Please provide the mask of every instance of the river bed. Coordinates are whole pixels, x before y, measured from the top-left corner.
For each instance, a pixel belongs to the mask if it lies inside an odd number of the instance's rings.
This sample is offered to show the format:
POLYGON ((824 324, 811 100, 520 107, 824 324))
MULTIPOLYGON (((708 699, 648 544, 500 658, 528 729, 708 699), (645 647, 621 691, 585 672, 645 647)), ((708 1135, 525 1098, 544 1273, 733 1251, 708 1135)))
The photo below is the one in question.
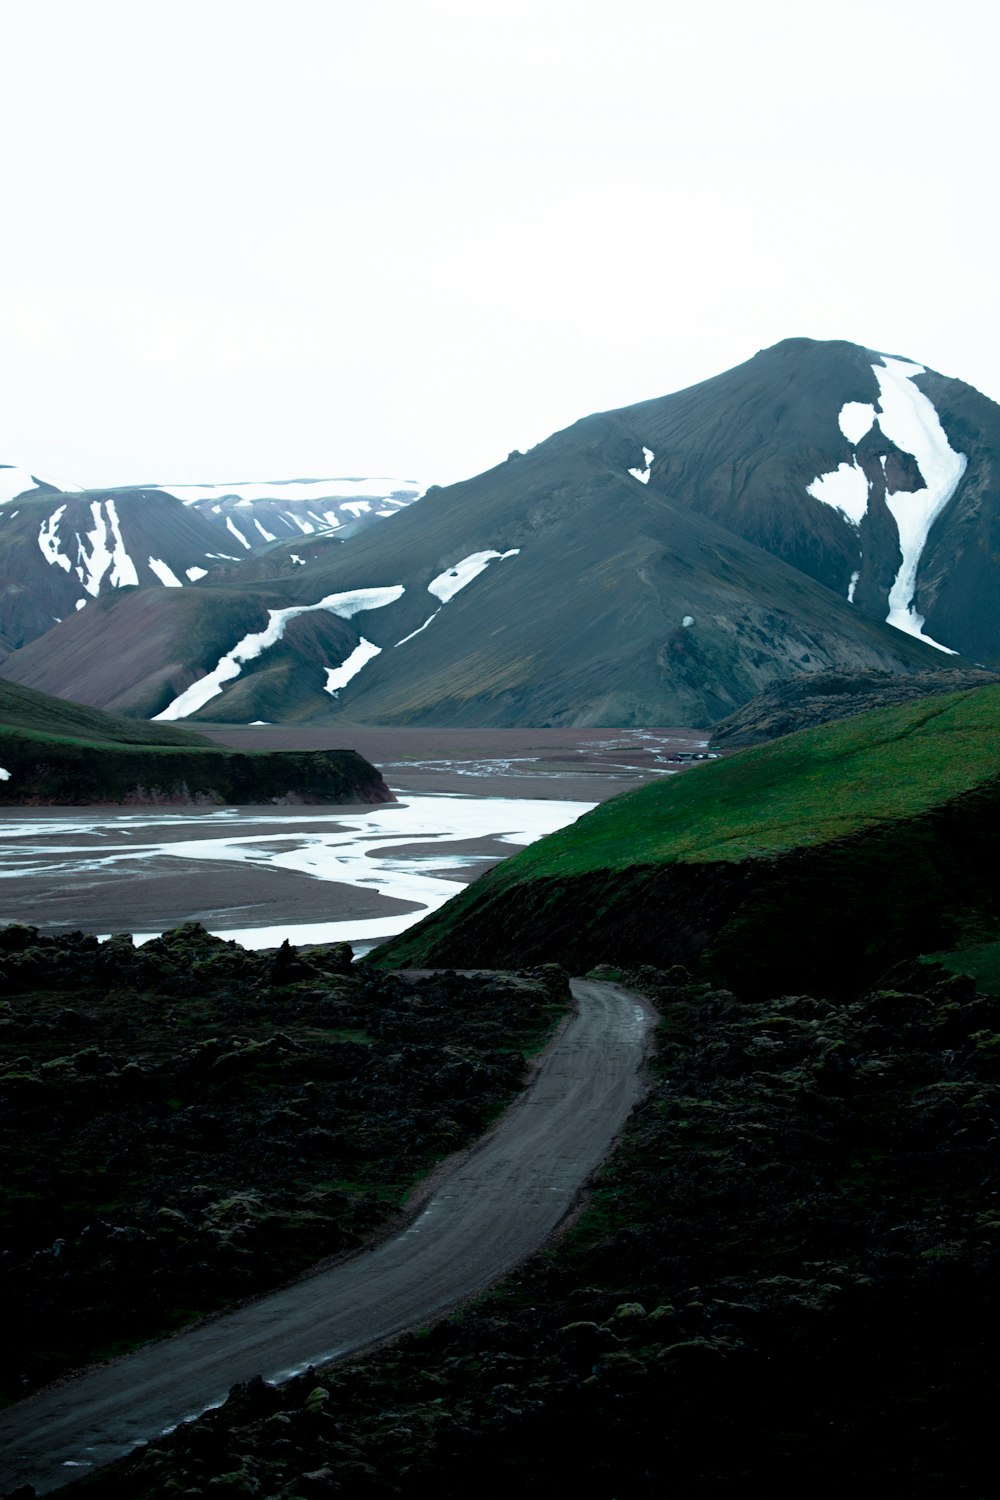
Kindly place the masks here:
MULTIPOLYGON (((128 930, 139 942, 186 921, 199 921, 210 931, 251 948, 348 941, 361 951, 399 932, 438 907, 497 860, 566 825, 609 795, 681 768, 670 756, 697 753, 703 741, 686 731, 368 731, 357 734, 358 748, 379 766, 399 800, 381 806, 196 809, 7 809, 0 820, 0 924, 20 921, 48 933, 81 929, 104 935, 128 930)), ((333 740, 329 731, 255 730, 219 729, 212 737, 247 748, 321 748, 313 739, 333 740)))

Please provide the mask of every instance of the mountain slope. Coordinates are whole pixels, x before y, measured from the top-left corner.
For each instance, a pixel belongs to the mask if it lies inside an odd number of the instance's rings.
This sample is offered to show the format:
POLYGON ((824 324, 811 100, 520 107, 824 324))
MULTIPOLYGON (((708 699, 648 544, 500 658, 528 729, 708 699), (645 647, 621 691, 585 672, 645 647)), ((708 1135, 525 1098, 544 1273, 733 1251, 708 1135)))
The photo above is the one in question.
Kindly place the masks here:
POLYGON ((220 568, 264 552, 272 554, 266 576, 279 576, 306 564, 317 539, 349 536, 413 503, 420 491, 413 482, 387 479, 303 480, 260 484, 155 486, 63 491, 21 469, 0 465, 0 648, 7 651, 39 637, 93 599, 115 590, 137 586, 187 587, 220 568))
MULTIPOLYGON (((307 566, 283 566, 267 579, 267 557, 229 567, 217 585, 253 623, 212 655, 194 615, 172 600, 161 609, 141 662, 103 662, 105 627, 85 612, 10 659, 2 670, 14 680, 129 712, 240 721, 258 718, 471 724, 708 724, 775 683, 800 674, 868 670, 910 673, 942 666, 943 652, 966 651, 988 665, 1000 665, 1000 620, 994 531, 1000 511, 992 454, 1000 451, 1000 409, 967 386, 851 344, 790 340, 691 390, 583 420, 483 475, 428 496, 383 528, 311 554, 307 566), (345 623, 321 642, 302 623, 325 615, 345 623), (186 691, 201 678, 212 693, 186 691)), ((113 626, 122 639, 135 635, 144 605, 120 598, 113 626)))
POLYGON ((904 956, 975 942, 995 934, 1000 878, 992 852, 1000 806, 1000 685, 882 709, 794 734, 620 796, 486 874, 429 918, 377 950, 377 961, 388 966, 514 966, 527 962, 699 964, 715 979, 750 993, 812 986, 823 994, 870 979, 904 956))
MULTIPOLYGON (((940 660, 932 648, 862 616, 803 573, 635 480, 599 445, 567 448, 556 440, 461 485, 430 494, 383 532, 372 531, 280 581, 285 607, 319 611, 321 601, 366 590, 402 590, 394 600, 351 616, 349 648, 321 663, 302 660, 282 701, 275 702, 267 652, 247 663, 236 683, 193 712, 210 719, 333 718, 372 722, 633 724, 710 722, 775 681, 800 671, 877 667, 889 671, 918 671, 940 660), (347 661, 364 640, 380 650, 332 698, 324 672, 347 661)), ((202 652, 193 668, 190 624, 176 598, 163 599, 156 637, 148 633, 148 607, 137 597, 117 600, 102 622, 90 611, 8 659, 2 670, 14 680, 125 711, 161 714, 190 682, 214 669, 222 653, 202 652), (108 656, 105 635, 144 640, 141 663, 108 656), (163 662, 192 664, 164 674, 163 662)), ((253 587, 254 632, 264 628, 262 581, 253 587)), ((231 581, 225 597, 251 602, 231 581)))
POLYGON ((1000 408, 973 388, 904 360, 846 343, 790 339, 758 354, 742 366, 680 393, 614 413, 655 452, 649 482, 830 586, 864 612, 917 634, 921 630, 944 646, 993 666, 1000 664, 1000 634, 995 607, 1000 598, 996 558, 1000 549, 1000 408))

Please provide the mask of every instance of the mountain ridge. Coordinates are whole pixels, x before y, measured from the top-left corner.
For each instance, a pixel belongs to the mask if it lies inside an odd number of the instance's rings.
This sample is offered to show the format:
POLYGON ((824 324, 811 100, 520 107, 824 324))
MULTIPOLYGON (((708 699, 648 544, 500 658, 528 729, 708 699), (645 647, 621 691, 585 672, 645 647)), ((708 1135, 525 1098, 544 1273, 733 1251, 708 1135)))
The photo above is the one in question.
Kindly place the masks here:
MULTIPOLYGON (((707 725, 784 678, 821 671, 933 671, 946 652, 1000 667, 1000 537, 999 408, 970 388, 904 360, 846 343, 792 339, 685 391, 580 419, 529 451, 446 489, 431 487, 417 508, 270 579, 259 557, 248 574, 232 563, 213 603, 248 617, 268 641, 247 658, 245 637, 234 634, 213 657, 202 625, 171 600, 159 608, 152 667, 102 661, 98 633, 87 611, 10 657, 1 670, 13 679, 56 693, 81 692, 80 662, 91 653, 88 700, 131 713, 238 722, 259 718, 346 723, 707 725), (224 665, 218 693, 189 711, 181 695, 224 665), (342 615, 339 600, 378 591, 382 602, 342 615), (456 570, 467 575, 446 599, 434 592, 456 570), (265 610, 289 611, 289 629, 265 610), (77 664, 60 665, 58 648, 77 664)), ((122 596, 112 604, 117 630, 131 636, 146 607, 122 596)))

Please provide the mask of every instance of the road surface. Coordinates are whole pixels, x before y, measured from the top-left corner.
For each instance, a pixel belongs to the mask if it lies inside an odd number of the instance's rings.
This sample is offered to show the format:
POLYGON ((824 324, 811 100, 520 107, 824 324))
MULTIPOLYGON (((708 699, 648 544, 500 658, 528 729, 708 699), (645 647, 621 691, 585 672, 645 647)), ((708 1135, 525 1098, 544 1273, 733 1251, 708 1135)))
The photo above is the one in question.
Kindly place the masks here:
POLYGON ((483 1139, 441 1181, 419 1215, 393 1239, 268 1296, 21 1402, 0 1414, 0 1492, 30 1482, 43 1495, 224 1401, 232 1384, 259 1375, 272 1382, 355 1353, 408 1328, 424 1324, 477 1293, 542 1245, 572 1208, 586 1179, 606 1154, 641 1091, 639 1073, 653 1016, 644 999, 611 983, 572 980, 576 1009, 544 1054, 532 1083, 483 1139))

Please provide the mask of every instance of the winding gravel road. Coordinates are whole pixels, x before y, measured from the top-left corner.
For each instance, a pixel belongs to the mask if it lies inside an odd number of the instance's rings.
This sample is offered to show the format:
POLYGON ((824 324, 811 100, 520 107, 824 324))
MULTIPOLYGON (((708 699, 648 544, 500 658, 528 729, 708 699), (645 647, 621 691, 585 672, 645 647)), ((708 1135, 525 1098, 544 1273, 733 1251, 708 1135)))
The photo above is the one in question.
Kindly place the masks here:
POLYGON ((44 1494, 221 1402, 233 1384, 259 1374, 274 1382, 364 1349, 400 1331, 427 1322, 485 1288, 542 1245, 572 1208, 586 1179, 603 1158, 641 1092, 639 1073, 653 1017, 645 1000, 612 983, 572 980, 576 1009, 545 1052, 531 1085, 462 1161, 442 1179, 416 1219, 390 1241, 244 1307, 21 1402, 0 1415, 0 1492, 28 1482, 44 1494))

